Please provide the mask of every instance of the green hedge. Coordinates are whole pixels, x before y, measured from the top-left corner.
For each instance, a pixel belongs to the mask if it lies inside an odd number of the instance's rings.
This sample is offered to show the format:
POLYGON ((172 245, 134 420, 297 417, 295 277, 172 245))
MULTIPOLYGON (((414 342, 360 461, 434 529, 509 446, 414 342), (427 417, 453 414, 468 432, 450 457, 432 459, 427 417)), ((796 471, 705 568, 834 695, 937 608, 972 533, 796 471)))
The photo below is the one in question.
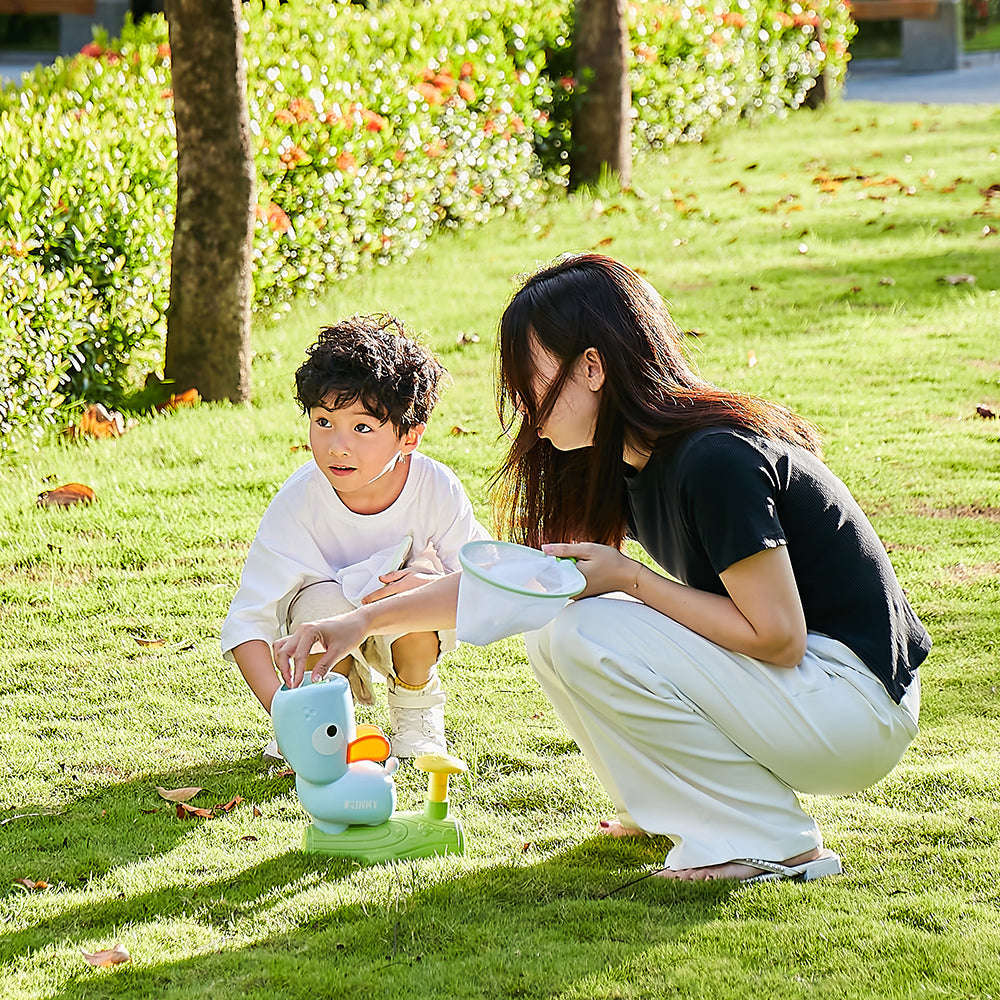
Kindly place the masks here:
MULTIPOLYGON (((272 312, 293 295, 313 295, 339 274, 413 254, 436 228, 471 225, 520 206, 566 179, 572 99, 572 0, 497 0, 487 12, 463 0, 396 0, 370 9, 346 2, 294 1, 278 6, 245 5, 245 47, 258 188, 254 260, 254 307, 272 312)), ((119 405, 146 373, 162 367, 175 169, 168 38, 162 17, 127 26, 121 39, 98 38, 78 55, 37 73, 21 87, 0 90, 0 300, 0 362, 6 359, 0 417, 0 450, 23 430, 38 432, 81 400, 119 405), (32 284, 30 317, 21 283, 32 284)), ((742 1, 727 3, 630 3, 636 148, 642 149, 700 137, 709 126, 743 116, 782 113, 800 104, 813 79, 825 69, 832 83, 843 77, 851 23, 838 0, 815 0, 808 6, 742 1)))

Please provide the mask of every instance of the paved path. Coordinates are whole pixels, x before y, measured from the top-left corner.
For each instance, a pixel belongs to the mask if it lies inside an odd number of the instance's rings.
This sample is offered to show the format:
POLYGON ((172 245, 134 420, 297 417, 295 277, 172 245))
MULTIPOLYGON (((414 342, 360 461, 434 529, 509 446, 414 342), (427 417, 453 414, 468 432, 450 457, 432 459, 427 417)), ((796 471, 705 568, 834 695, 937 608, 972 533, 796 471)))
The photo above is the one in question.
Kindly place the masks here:
POLYGON ((845 99, 894 103, 915 102, 932 104, 977 103, 1000 104, 1000 52, 968 53, 962 58, 959 70, 914 74, 901 73, 895 60, 854 61, 850 64, 844 92, 845 99))

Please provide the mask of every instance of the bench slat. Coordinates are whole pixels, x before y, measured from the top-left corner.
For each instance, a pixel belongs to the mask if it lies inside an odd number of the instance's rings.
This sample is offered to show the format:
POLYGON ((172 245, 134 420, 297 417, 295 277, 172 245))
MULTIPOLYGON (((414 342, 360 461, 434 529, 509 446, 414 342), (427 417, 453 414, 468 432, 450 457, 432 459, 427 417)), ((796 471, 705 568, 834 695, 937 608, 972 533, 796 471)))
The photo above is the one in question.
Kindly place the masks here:
POLYGON ((851 15, 857 21, 909 19, 920 20, 934 20, 939 14, 939 3, 935 0, 854 0, 850 5, 851 15))
POLYGON ((89 15, 94 14, 96 7, 96 0, 0 0, 0 14, 21 14, 34 15, 57 14, 72 14, 89 15))

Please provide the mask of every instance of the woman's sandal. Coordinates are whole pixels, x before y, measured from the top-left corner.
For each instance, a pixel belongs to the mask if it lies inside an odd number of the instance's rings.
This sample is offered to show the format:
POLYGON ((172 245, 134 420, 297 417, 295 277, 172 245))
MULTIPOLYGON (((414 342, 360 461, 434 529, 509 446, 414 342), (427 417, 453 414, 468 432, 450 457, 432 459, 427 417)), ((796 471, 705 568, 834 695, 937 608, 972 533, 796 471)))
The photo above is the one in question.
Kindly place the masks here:
POLYGON ((734 863, 763 869, 763 873, 741 880, 746 883, 782 880, 808 881, 842 873, 843 869, 840 856, 832 852, 826 852, 816 859, 798 865, 792 866, 766 860, 749 858, 734 859, 734 863))

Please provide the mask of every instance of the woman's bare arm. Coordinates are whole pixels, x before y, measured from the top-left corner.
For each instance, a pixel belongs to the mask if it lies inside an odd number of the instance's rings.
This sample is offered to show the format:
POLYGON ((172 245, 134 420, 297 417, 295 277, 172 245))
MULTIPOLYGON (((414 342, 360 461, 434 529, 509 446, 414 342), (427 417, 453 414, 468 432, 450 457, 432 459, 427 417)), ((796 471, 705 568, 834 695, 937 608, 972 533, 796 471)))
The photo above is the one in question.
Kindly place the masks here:
POLYGON ((439 631, 455 627, 460 573, 452 573, 419 587, 363 605, 352 612, 326 620, 304 623, 292 634, 273 643, 274 660, 287 687, 300 685, 310 652, 317 642, 326 650, 313 664, 312 681, 318 681, 337 663, 371 635, 439 631))
POLYGON ((572 556, 589 581, 582 597, 621 590, 721 646, 777 666, 791 667, 800 663, 806 647, 806 623, 786 546, 764 550, 734 564, 719 575, 728 595, 719 595, 695 589, 668 579, 610 547, 588 543, 575 545, 555 544, 544 546, 545 551, 556 556, 572 556))

